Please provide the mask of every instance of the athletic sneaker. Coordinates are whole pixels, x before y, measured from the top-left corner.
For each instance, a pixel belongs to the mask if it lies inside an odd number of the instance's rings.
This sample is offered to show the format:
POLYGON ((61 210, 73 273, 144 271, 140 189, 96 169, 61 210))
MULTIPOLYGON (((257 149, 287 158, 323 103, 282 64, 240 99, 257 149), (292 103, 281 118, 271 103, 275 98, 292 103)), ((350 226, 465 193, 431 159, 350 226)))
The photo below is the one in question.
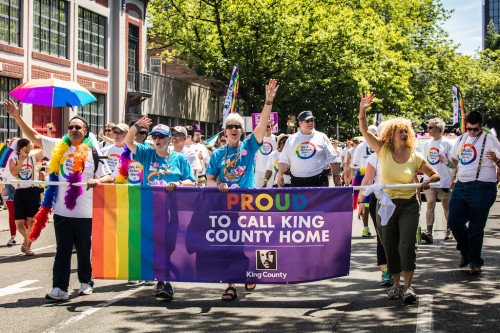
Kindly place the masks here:
POLYGON ((428 244, 432 244, 433 242, 433 238, 432 233, 431 233, 428 231, 423 231, 421 234, 421 238, 428 244))
POLYGON ((170 301, 174 299, 174 291, 172 286, 171 283, 167 282, 165 282, 163 287, 159 292, 159 293, 158 297, 166 300, 170 301))
POLYGON ((477 275, 481 274, 481 266, 475 265, 477 266, 472 266, 470 269, 469 273, 472 275, 477 275))
POLYGON ((147 286, 151 286, 155 285, 155 281, 153 280, 146 280, 145 282, 144 280, 144 285, 147 286))
POLYGON ((154 297, 159 297, 159 295, 165 284, 165 282, 159 281, 158 281, 154 288, 153 293, 154 297))
POLYGON ((11 238, 11 240, 10 238, 7 244, 8 247, 11 247, 15 245, 16 243, 15 239, 11 238))
POLYGON ((93 288, 94 282, 92 281, 87 282, 89 283, 81 283, 81 286, 79 290, 79 294, 80 296, 87 295, 91 295, 93 292, 93 288))
POLYGON ((383 286, 391 286, 393 285, 392 276, 387 269, 382 272, 381 281, 380 285, 383 286))
POLYGON ((403 302, 410 304, 415 303, 417 299, 417 297, 412 287, 407 287, 403 289, 403 293, 402 298, 403 296, 403 302))
POLYGON ((394 285, 388 289, 388 294, 387 292, 388 298, 389 299, 393 300, 395 299, 399 299, 401 296, 402 291, 400 287, 395 285, 394 285))
POLYGON ((453 235, 452 234, 451 229, 447 229, 446 234, 444 240, 451 240, 453 239, 453 235))
POLYGON ((54 287, 51 292, 50 292, 44 297, 48 300, 53 301, 61 301, 68 300, 69 296, 68 292, 66 291, 64 291, 57 287, 54 287))
POLYGON ((371 233, 369 229, 363 229, 362 233, 362 237, 364 238, 371 237, 371 233))

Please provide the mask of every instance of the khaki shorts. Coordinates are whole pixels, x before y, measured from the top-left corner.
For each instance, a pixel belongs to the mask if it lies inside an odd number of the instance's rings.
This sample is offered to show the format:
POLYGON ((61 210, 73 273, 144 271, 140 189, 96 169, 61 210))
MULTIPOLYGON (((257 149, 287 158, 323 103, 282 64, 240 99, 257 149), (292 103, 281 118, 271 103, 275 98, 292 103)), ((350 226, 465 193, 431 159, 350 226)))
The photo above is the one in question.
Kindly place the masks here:
POLYGON ((423 191, 428 201, 429 196, 432 196, 436 198, 436 200, 445 201, 449 201, 449 199, 451 195, 451 191, 450 189, 436 188, 430 188, 428 189, 423 191))

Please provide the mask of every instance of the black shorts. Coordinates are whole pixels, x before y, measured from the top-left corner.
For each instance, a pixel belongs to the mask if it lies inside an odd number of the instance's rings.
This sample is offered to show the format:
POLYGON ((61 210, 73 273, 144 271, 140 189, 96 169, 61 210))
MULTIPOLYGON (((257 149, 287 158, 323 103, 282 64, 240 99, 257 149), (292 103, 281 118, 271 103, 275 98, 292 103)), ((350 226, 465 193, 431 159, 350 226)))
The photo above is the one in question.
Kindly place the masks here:
POLYGON ((17 188, 15 192, 14 198, 14 202, 15 220, 23 220, 29 217, 33 217, 37 213, 40 206, 40 196, 42 189, 38 187, 30 187, 26 188, 17 188))

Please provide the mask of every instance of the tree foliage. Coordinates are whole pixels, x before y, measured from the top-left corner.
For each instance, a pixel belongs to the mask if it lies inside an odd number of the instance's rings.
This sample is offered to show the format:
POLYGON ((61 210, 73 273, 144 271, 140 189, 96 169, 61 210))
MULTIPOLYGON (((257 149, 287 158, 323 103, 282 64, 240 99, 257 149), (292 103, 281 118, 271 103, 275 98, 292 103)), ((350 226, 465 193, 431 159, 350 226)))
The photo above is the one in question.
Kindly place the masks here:
POLYGON ((148 11, 150 40, 155 40, 154 48, 164 48, 167 56, 180 58, 201 75, 212 76, 223 86, 227 85, 234 63, 240 67, 240 112, 247 114, 261 109, 264 95, 264 84, 271 77, 280 81, 280 92, 275 102, 275 109, 279 110, 281 120, 286 121, 286 114, 296 114, 305 109, 313 110, 320 126, 325 130, 333 131, 334 120, 338 116, 343 132, 355 127, 359 92, 369 90, 376 91, 378 98, 372 110, 389 115, 402 115, 416 120, 436 116, 451 118, 452 106, 451 85, 465 81, 463 75, 470 72, 468 60, 456 55, 454 45, 446 39, 446 35, 439 25, 448 15, 439 1, 427 0, 325 0, 321 1, 291 0, 150 0, 148 11))

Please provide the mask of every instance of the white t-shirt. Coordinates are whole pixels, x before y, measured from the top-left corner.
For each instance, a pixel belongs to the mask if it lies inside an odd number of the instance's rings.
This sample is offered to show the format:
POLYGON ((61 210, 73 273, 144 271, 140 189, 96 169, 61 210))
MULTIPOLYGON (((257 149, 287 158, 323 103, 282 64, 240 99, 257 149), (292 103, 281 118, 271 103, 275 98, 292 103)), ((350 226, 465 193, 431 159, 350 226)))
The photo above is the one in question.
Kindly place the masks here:
MULTIPOLYGON (((36 159, 33 155, 21 161, 22 166, 17 176, 12 175, 10 172, 10 160, 13 160, 17 164, 19 160, 17 154, 12 154, 16 156, 14 156, 9 159, 9 173, 11 177, 10 179, 15 180, 35 180, 35 181, 39 180, 37 169, 36 159)), ((32 184, 12 184, 16 188, 25 188, 32 187, 32 184)))
POLYGON ((296 177, 310 177, 320 174, 331 163, 340 163, 340 158, 334 150, 328 137, 323 133, 315 130, 310 134, 303 134, 300 131, 290 136, 286 142, 279 158, 280 163, 289 164, 292 175, 296 177))
MULTIPOLYGON (((445 155, 448 160, 451 160, 451 156, 450 153, 453 147, 449 140, 443 137, 439 140, 432 139, 424 144, 423 153, 424 156, 431 166, 436 169, 440 176, 440 184, 439 188, 451 188, 451 169, 445 164, 439 161, 439 155, 445 155)), ((428 176, 424 175, 424 180, 428 180, 428 176)))
POLYGON ((380 173, 378 169, 379 164, 377 155, 374 153, 375 154, 371 154, 367 159, 366 162, 375 168, 375 177, 374 184, 380 184, 380 173))
POLYGON ((124 150, 124 147, 117 147, 113 144, 114 145, 106 145, 101 151, 103 155, 108 157, 107 162, 109 167, 110 167, 112 174, 118 166, 119 168, 119 159, 124 150))
MULTIPOLYGON (((450 153, 451 157, 458 161, 457 168, 457 179, 461 182, 466 182, 475 181, 479 161, 483 143, 485 137, 485 133, 482 133, 479 138, 477 137, 471 137, 466 134, 461 137, 457 140, 450 153)), ((486 157, 486 152, 492 151, 499 155, 500 151, 500 142, 492 135, 488 133, 482 160, 478 181, 489 182, 497 182, 497 177, 496 166, 494 162, 486 157)))
MULTIPOLYGON (((266 166, 265 170, 267 171, 268 170, 272 171, 272 174, 267 185, 267 187, 271 187, 275 185, 276 184, 277 186, 277 182, 276 175, 278 171, 278 165, 280 154, 279 150, 275 150, 269 155, 266 166)), ((291 184, 291 179, 289 175, 283 175, 285 184, 291 184)))
POLYGON ((255 156, 255 172, 265 172, 269 156, 275 151, 277 150, 277 144, 275 135, 271 135, 270 137, 264 137, 262 146, 260 148, 257 152, 255 156))
POLYGON ((0 168, 0 182, 6 182, 8 180, 6 174, 5 170, 4 168, 0 168))
POLYGON ((194 174, 198 175, 202 170, 202 166, 199 157, 198 159, 198 154, 192 150, 192 149, 185 146, 184 146, 180 153, 184 155, 187 159, 194 174))
POLYGON ((186 145, 185 147, 192 149, 199 157, 201 152, 201 159, 200 161, 202 168, 201 172, 198 173, 198 176, 203 175, 205 175, 205 170, 210 160, 210 156, 206 147, 206 146, 200 143, 195 143, 191 145, 186 145))
POLYGON ((367 162, 367 158, 375 152, 371 149, 371 148, 366 142, 362 142, 355 148, 351 162, 351 167, 354 168, 366 168, 367 162))
MULTIPOLYGON (((68 187, 64 186, 59 186, 58 194, 54 208, 54 213, 65 217, 80 218, 92 218, 92 206, 93 190, 87 190, 83 189, 83 194, 76 199, 76 207, 72 210, 67 209, 64 203, 65 194, 68 187)), ((64 154, 61 160, 60 171, 58 175, 60 181, 67 182, 66 177, 71 174, 74 161, 73 156, 76 150, 76 147, 72 145, 69 150, 69 151, 64 154)), ((86 182, 94 177, 94 162, 91 149, 89 150, 87 158, 84 165, 84 169, 82 173, 82 182, 86 182)), ((45 136, 41 136, 42 142, 43 156, 52 156, 52 152, 61 139, 50 138, 45 136)), ((102 161, 103 163, 98 162, 98 168, 96 172, 96 177, 100 177, 111 174, 109 167, 106 161, 102 161)), ((101 155, 98 147, 95 147, 98 153, 101 155)))

